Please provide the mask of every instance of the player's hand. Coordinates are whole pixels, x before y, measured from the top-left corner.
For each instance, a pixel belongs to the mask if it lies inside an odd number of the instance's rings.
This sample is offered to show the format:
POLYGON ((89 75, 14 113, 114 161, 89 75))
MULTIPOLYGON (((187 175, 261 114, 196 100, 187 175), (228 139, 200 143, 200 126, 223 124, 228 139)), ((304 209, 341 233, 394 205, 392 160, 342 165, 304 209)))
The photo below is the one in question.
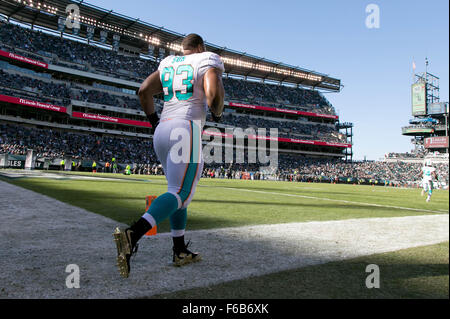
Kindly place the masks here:
POLYGON ((153 114, 147 115, 147 119, 148 119, 152 127, 151 128, 151 134, 153 135, 159 123, 159 117, 155 111, 153 114))

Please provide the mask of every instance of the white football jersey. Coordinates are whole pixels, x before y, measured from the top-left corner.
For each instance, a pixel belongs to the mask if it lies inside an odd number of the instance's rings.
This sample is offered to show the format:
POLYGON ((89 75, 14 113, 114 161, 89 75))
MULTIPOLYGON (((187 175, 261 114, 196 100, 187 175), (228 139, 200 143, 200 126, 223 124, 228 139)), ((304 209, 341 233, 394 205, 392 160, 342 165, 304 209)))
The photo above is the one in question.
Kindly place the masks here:
POLYGON ((162 60, 159 66, 160 78, 163 87, 164 101, 164 105, 160 120, 173 119, 181 119, 202 121, 202 127, 206 119, 207 106, 205 93, 203 86, 203 77, 209 68, 216 68, 224 72, 224 65, 219 55, 211 52, 204 52, 182 56, 169 56, 162 60))
POLYGON ((431 181, 433 178, 433 174, 431 173, 435 172, 436 169, 434 167, 424 166, 422 167, 423 177, 423 181, 431 181))

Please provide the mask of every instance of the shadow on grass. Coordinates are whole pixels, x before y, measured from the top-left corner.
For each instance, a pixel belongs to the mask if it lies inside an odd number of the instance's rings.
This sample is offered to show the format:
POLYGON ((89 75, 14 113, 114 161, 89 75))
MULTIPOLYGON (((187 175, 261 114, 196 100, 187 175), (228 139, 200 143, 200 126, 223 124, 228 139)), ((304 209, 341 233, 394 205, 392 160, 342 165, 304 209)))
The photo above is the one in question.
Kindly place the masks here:
MULTIPOLYGON (((204 203, 217 204, 221 204, 228 205, 226 204, 241 205, 258 205, 271 206, 269 205, 278 206, 287 206, 298 207, 304 209, 308 209, 313 210, 322 209, 326 210, 328 209, 335 210, 337 209, 346 211, 353 210, 370 210, 373 212, 391 212, 395 210, 404 211, 408 211, 408 214, 414 214, 407 210, 396 208, 380 206, 376 206, 360 204, 353 204, 329 201, 325 201, 318 203, 307 203, 301 202, 291 203, 287 202, 259 201, 244 201, 224 200, 202 199, 193 199, 192 202, 204 203)), ((312 201, 315 199, 305 199, 299 198, 296 200, 303 201, 305 200, 312 201)), ((416 212, 420 214, 420 210, 416 212)), ((226 211, 224 208, 224 212, 226 211)))
MULTIPOLYGON (((137 187, 137 191, 131 195, 122 191, 132 185, 136 187, 134 181, 111 184, 104 184, 104 182, 95 182, 98 189, 93 188, 87 189, 73 189, 68 190, 57 185, 65 182, 57 181, 43 183, 38 180, 26 179, 20 180, 6 180, 8 182, 82 208, 115 220, 121 223, 130 224, 141 217, 145 210, 145 195, 149 194, 142 188, 137 187), (139 193, 143 195, 134 195, 139 193)), ((244 210, 246 205, 257 206, 263 211, 266 207, 274 206, 298 209, 298 211, 287 210, 282 212, 284 216, 291 213, 299 214, 292 221, 303 221, 302 213, 317 215, 317 220, 323 220, 323 216, 313 212, 323 212, 327 219, 335 219, 385 216, 389 215, 393 216, 394 208, 365 205, 361 204, 352 204, 329 201, 315 201, 314 199, 290 198, 288 202, 284 201, 239 200, 233 199, 206 199, 193 197, 193 203, 211 205, 217 214, 206 216, 197 216, 189 219, 191 229, 243 226, 243 221, 235 218, 227 218, 227 208, 231 205, 238 207, 242 206, 243 217, 247 217, 249 211, 244 210), (370 216, 366 214, 370 210, 370 216)), ((168 223, 162 223, 159 231, 166 231, 170 229, 168 223)), ((305 219, 309 221, 315 217, 309 216, 305 219)), ((273 211, 279 215, 281 211, 273 211)), ((408 211, 408 214, 413 215, 413 212, 408 211)), ((154 185, 160 188, 161 185, 154 185)))
POLYGON ((368 289, 365 284, 368 275, 365 271, 366 266, 374 261, 366 262, 358 262, 352 261, 336 262, 274 273, 268 275, 252 277, 228 282, 207 287, 185 290, 172 293, 155 295, 149 298, 156 299, 201 299, 207 296, 212 299, 332 299, 392 299, 415 298, 448 298, 448 279, 449 271, 448 264, 380 264, 380 288, 368 289), (419 280, 419 284, 414 283, 419 280))
MULTIPOLYGON (((189 268, 178 270, 169 269, 164 265, 153 264, 152 254, 133 262, 144 264, 148 270, 149 261, 153 267, 152 274, 155 283, 163 280, 164 284, 159 293, 167 292, 167 278, 175 278, 172 289, 180 289, 183 278, 189 278, 188 282, 196 285, 204 280, 211 285, 206 288, 196 288, 189 292, 183 291, 162 297, 177 298, 252 298, 260 299, 267 298, 378 298, 439 297, 448 293, 448 277, 447 278, 447 291, 442 292, 442 277, 448 276, 448 252, 447 247, 446 263, 432 258, 438 256, 442 260, 443 250, 417 258, 412 253, 403 258, 387 258, 369 257, 343 262, 336 262, 315 266, 308 266, 331 260, 340 260, 341 253, 334 240, 324 242, 320 235, 308 237, 305 241, 287 240, 283 237, 263 236, 243 236, 224 231, 205 235, 202 231, 192 236, 196 239, 203 239, 196 242, 205 256, 204 262, 191 266, 196 267, 196 271, 189 272, 189 268), (369 262, 380 265, 382 289, 367 289, 364 284, 367 274, 364 269, 369 262), (264 267, 268 270, 290 269, 302 265, 306 267, 256 277, 264 267), (244 278, 220 284, 221 280, 227 278, 244 278), (230 252, 239 258, 231 259, 230 255, 222 252, 230 252), (251 277, 246 279, 241 275, 246 272, 251 277), (224 276, 224 269, 227 274, 234 274, 235 277, 224 276), (424 277, 427 281, 422 283, 424 277)), ((18 185, 115 219, 132 219, 143 214, 139 208, 144 205, 142 197, 132 195, 129 201, 120 196, 124 189, 115 189, 116 185, 101 184, 118 192, 117 198, 105 200, 102 196, 105 192, 110 196, 107 189, 92 191, 87 186, 92 184, 80 184, 77 190, 69 191, 67 187, 61 188, 63 183, 55 181, 48 182, 22 182, 18 185)), ((225 206, 223 212, 219 209, 213 209, 211 214, 198 214, 193 210, 188 222, 189 230, 204 224, 213 227, 234 225, 241 221, 237 218, 227 220, 226 209, 230 198, 212 203, 205 199, 205 208, 217 205, 225 206)), ((152 282, 146 277, 136 277, 141 279, 138 285, 143 293, 153 291, 152 282), (148 281, 149 285, 145 286, 144 281, 148 281)), ((313 201, 300 200, 299 207, 311 208, 325 206, 313 201)), ((76 232, 58 232, 51 243, 57 247, 66 234, 71 234, 76 232)), ((87 253, 104 256, 105 252, 79 247, 83 254, 87 253)), ((325 208, 319 216, 334 214, 342 219, 343 213, 336 214, 333 209, 325 208)), ((376 239, 368 231, 365 242, 375 245, 376 239)), ((170 238, 154 238, 148 239, 157 242, 170 241, 170 238)), ((160 232, 168 229, 167 222, 159 227, 160 232)), ((347 230, 336 225, 337 234, 347 230)), ((283 206, 279 212, 289 211, 290 206, 283 206)), ((386 247, 389 243, 379 242, 380 247, 386 247)), ((240 210, 248 216, 245 205, 240 210)), ((19 240, 24 240, 18 227, 19 240)), ((136 194, 140 193, 140 184, 136 188, 136 194)), ((24 249, 29 249, 29 245, 23 242, 24 249)), ((72 215, 71 224, 78 216, 72 215)), ((259 207, 267 206, 257 201, 259 207)), ((398 232, 399 241, 403 232, 398 232)), ((45 260, 50 265, 53 261, 45 260)), ((102 280, 103 285, 109 284, 102 280)))

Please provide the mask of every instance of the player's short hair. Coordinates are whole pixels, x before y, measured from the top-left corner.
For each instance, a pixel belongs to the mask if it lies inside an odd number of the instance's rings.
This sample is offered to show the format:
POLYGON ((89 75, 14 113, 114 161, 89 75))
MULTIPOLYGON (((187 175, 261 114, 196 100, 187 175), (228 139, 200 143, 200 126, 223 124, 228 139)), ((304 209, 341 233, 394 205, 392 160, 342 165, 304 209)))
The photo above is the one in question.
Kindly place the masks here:
POLYGON ((184 38, 182 42, 182 46, 184 50, 188 50, 196 48, 200 45, 204 45, 204 42, 201 36, 197 34, 192 33, 190 34, 189 34, 184 38))

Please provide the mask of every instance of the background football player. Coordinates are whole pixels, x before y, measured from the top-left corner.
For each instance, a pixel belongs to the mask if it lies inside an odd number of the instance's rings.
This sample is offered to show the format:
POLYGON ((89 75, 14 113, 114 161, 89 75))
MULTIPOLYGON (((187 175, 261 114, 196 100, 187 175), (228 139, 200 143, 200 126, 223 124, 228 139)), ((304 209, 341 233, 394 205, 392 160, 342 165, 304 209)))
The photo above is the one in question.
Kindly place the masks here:
POLYGON ((436 169, 433 167, 432 162, 430 159, 426 159, 422 168, 422 184, 423 188, 421 193, 422 197, 425 193, 429 193, 428 194, 426 201, 428 202, 430 201, 433 189, 433 180, 438 178, 436 173, 436 169))

